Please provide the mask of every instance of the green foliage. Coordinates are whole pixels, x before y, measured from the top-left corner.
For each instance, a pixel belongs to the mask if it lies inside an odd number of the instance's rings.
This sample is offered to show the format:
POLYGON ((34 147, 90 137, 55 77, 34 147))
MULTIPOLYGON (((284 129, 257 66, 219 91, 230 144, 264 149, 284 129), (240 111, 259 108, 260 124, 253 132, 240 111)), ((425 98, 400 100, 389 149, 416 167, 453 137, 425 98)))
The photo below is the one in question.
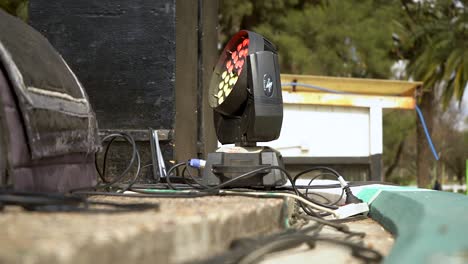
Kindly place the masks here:
POLYGON ((221 22, 223 35, 229 36, 242 28, 256 31, 264 35, 277 45, 281 64, 282 72, 323 75, 386 78, 390 77, 390 68, 394 61, 392 54, 393 45, 392 36, 394 24, 389 22, 401 15, 400 5, 393 1, 358 0, 344 1, 335 0, 321 1, 302 1, 294 0, 282 1, 278 0, 274 1, 234 1, 221 0, 222 15, 221 22))
POLYGON ((462 5, 459 1, 445 0, 437 1, 423 1, 416 3, 410 1, 404 5, 407 14, 401 20, 396 23, 398 27, 398 34, 400 38, 403 57, 409 60, 408 73, 415 79, 423 81, 426 89, 432 90, 438 86, 443 90, 442 101, 445 109, 453 98, 461 102, 468 79, 468 4, 462 5))
POLYGON ((415 184, 415 165, 415 146, 414 146, 416 130, 416 122, 415 113, 411 111, 401 110, 385 110, 383 116, 383 162, 386 168, 384 173, 388 174, 389 167, 393 164, 397 167, 388 175, 386 175, 385 181, 406 185, 411 184, 415 184), (401 143, 403 148, 400 154, 398 152, 398 148, 401 143))
POLYGON ((11 14, 20 18, 25 21, 27 21, 28 17, 28 0, 0 0, 0 9, 2 9, 11 14))
MULTIPOLYGON (((392 38, 397 26, 393 21, 404 15, 400 1, 358 0, 338 1, 340 0, 292 1, 244 0, 238 1, 220 0, 221 14, 220 19, 222 42, 226 42, 228 38, 241 29, 253 30, 262 34, 272 41, 278 47, 281 71, 290 73, 341 76, 349 77, 386 78, 391 77, 391 67, 398 58, 395 53, 396 47, 392 38)), ((415 183, 414 143, 406 138, 415 139, 415 117, 413 112, 395 111, 384 115, 384 148, 383 155, 384 163, 387 167, 395 161, 397 150, 400 142, 404 141, 404 148, 397 162, 398 168, 393 170, 388 180, 403 184, 415 183)))

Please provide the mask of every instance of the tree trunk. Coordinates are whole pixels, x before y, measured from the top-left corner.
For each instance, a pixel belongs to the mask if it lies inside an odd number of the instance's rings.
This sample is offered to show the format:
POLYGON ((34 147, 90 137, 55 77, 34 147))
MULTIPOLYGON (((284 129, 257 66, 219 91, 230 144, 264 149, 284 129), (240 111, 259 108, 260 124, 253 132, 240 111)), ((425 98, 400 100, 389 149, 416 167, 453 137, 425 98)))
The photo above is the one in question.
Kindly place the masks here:
POLYGON ((385 180, 389 178, 396 167, 398 166, 401 156, 402 155, 405 141, 406 138, 402 139, 404 140, 401 140, 398 146, 397 151, 393 160, 391 164, 388 168, 385 173, 385 180))
MULTIPOLYGON (((423 188, 431 188, 432 178, 431 173, 431 166, 434 160, 433 155, 431 151, 425 134, 424 129, 418 116, 417 125, 417 183, 418 187, 423 188)), ((421 103, 418 105, 424 117, 429 133, 432 134, 433 120, 434 110, 432 105, 434 100, 434 96, 432 91, 422 93, 421 103)))

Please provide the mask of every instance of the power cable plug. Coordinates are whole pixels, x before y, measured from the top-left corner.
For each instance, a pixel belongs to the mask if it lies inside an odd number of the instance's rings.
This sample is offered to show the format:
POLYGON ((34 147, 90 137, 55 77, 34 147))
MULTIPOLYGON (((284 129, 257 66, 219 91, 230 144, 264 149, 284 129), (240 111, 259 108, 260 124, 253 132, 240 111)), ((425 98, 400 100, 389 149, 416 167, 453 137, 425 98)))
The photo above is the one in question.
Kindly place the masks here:
POLYGON ((199 168, 204 168, 206 164, 206 160, 200 159, 190 159, 189 162, 189 166, 194 168, 201 169, 199 168))
POLYGON ((349 186, 348 185, 344 187, 344 190, 346 194, 346 198, 345 203, 348 204, 354 204, 363 203, 363 201, 355 196, 352 192, 349 186))

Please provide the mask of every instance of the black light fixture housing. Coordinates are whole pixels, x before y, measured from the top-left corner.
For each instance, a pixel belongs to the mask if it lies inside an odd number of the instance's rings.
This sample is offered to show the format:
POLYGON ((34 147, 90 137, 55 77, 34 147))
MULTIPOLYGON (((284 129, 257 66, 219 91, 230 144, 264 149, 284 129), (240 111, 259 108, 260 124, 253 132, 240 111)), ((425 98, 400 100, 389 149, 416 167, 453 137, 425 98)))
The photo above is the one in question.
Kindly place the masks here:
POLYGON ((283 116, 283 112, 279 64, 276 49, 272 43, 260 35, 253 32, 242 30, 232 37, 224 49, 216 66, 210 82, 209 103, 214 110, 215 127, 218 139, 223 144, 235 143, 241 146, 255 146, 255 142, 265 142, 277 139, 280 134, 283 116))
MULTIPOLYGON (((243 30, 232 37, 221 54, 211 79, 209 91, 209 104, 213 108, 216 133, 219 141, 223 144, 233 144, 237 146, 231 148, 221 147, 217 152, 209 154, 204 174, 204 182, 208 185, 216 185, 244 173, 269 165, 283 166, 280 153, 268 147, 257 147, 256 142, 265 142, 277 139, 280 134, 283 116, 283 109, 278 58, 275 46, 269 41, 257 33, 243 30)), ((238 187, 269 186, 283 185, 286 181, 280 171, 272 170, 260 173, 241 181, 237 181, 229 186, 238 187)))

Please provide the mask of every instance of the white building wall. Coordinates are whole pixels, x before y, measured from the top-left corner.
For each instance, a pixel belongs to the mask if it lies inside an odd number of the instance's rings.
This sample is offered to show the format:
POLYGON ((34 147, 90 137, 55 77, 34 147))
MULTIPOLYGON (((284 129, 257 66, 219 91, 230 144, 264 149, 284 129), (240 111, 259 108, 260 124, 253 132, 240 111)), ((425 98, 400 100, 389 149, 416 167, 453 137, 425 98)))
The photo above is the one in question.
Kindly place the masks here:
MULTIPOLYGON (((328 106, 302 105, 284 104, 284 116, 281 134, 280 138, 273 142, 259 143, 259 145, 267 145, 277 149, 286 157, 308 156, 309 157, 359 157, 368 156, 376 153, 370 153, 371 149, 371 142, 380 140, 380 142, 373 142, 381 147, 381 124, 372 124, 380 127, 380 137, 374 134, 371 141, 371 130, 378 134, 379 132, 371 128, 370 108, 344 107, 328 106)), ((373 113, 373 119, 381 117, 381 108, 379 113, 378 111, 373 113)), ((378 146, 372 146, 372 152, 378 152, 378 146)))

